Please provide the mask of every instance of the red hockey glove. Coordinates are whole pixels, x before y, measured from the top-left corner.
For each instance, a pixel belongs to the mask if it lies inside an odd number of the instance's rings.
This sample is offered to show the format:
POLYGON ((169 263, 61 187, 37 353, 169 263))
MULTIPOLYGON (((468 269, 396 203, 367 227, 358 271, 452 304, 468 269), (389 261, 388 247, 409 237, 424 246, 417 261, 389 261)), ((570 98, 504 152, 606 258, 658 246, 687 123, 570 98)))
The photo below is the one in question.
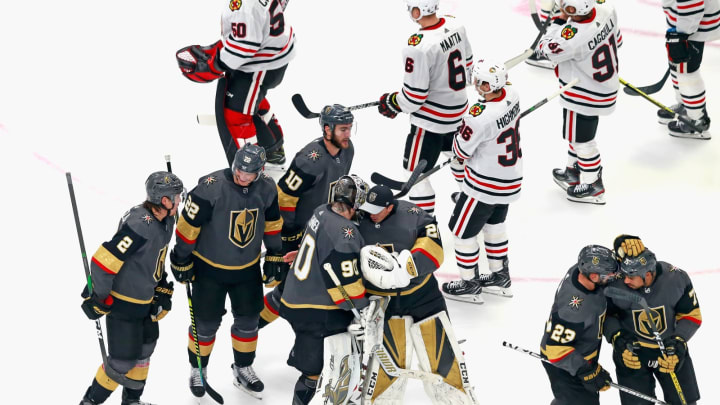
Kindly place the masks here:
POLYGON ((401 109, 397 102, 396 98, 398 93, 394 92, 395 93, 386 93, 382 95, 379 101, 378 110, 381 115, 391 118, 395 118, 401 110, 401 109))
POLYGON ((223 46, 222 41, 218 41, 214 44, 206 47, 195 45, 185 47, 176 52, 176 56, 179 67, 183 75, 192 81, 200 83, 207 83, 223 76, 224 72, 219 61, 219 52, 223 46))

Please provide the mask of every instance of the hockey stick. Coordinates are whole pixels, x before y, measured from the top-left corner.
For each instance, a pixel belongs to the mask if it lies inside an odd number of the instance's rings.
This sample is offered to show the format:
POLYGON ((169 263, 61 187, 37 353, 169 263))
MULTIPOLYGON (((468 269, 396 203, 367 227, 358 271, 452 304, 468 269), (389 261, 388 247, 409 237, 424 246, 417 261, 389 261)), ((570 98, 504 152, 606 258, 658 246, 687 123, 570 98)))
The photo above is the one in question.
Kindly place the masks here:
MULTIPOLYGON (((624 392, 642 399, 662 405, 671 405, 668 403, 663 401, 649 396, 625 386, 610 382, 610 386, 624 392)), ((503 346, 514 350, 523 353, 527 354, 544 362, 556 366, 551 362, 544 358, 539 354, 531 351, 512 344, 506 341, 503 341, 503 346)))
POLYGON ((402 182, 391 179, 377 172, 373 172, 371 176, 371 181, 376 184, 382 184, 394 190, 399 190, 399 192, 392 197, 399 198, 407 194, 416 183, 427 177, 428 173, 433 173, 438 170, 434 168, 427 173, 421 173, 427 167, 427 161, 423 159, 418 162, 418 163, 406 182, 402 182))
MULTIPOLYGON (((604 292, 607 297, 633 302, 639 304, 642 308, 657 344, 664 358, 667 360, 667 352, 664 343, 655 323, 650 309, 644 297, 627 291, 624 291, 616 287, 606 287, 604 292)), ((670 375, 675 389, 682 404, 687 405, 687 403, 676 375, 674 371, 670 371, 670 375)))
POLYGON ((535 0, 528 0, 531 18, 532 18, 534 24, 538 30, 542 30, 543 24, 543 23, 540 19, 537 9, 537 6, 535 0))
MULTIPOLYGON (((197 363, 200 374, 201 382, 207 392, 212 399, 221 404, 224 404, 224 400, 222 396, 213 389, 206 380, 203 374, 202 364, 201 360, 198 336, 196 326, 192 302, 192 293, 189 281, 185 283, 191 321, 191 325, 192 335, 195 345, 197 363)), ((170 155, 165 155, 166 164, 168 172, 172 173, 171 159, 170 155)))
MULTIPOLYGON (((311 112, 300 94, 294 94, 291 98, 291 100, 296 109, 304 118, 309 119, 317 118, 321 115, 318 113, 311 112)), ((381 103, 379 101, 375 101, 367 103, 346 107, 344 111, 352 111, 362 109, 379 105, 381 103)))
POLYGON ((695 131, 699 133, 703 133, 703 131, 696 127, 692 120, 688 117, 684 115, 676 113, 676 112, 652 98, 638 88, 629 83, 623 79, 619 78, 620 83, 622 84, 647 100, 658 107, 674 115, 677 119, 681 121, 690 127, 695 131))
MULTIPOLYGON (((109 365, 104 339, 101 322, 99 318, 95 320, 96 329, 96 333, 100 347, 102 359, 103 367, 108 377, 117 383, 131 389, 138 390, 144 388, 144 382, 136 380, 130 379, 126 376, 121 374, 116 371, 109 365)), ((93 288, 90 270, 87 260, 87 257, 80 223, 78 210, 72 180, 71 172, 66 172, 66 176, 74 217, 79 242, 81 251, 81 255, 84 267, 89 297, 92 297, 93 288)))
MULTIPOLYGON (((663 88, 665 83, 670 75, 670 68, 668 68, 665 73, 661 80, 654 84, 636 88, 646 94, 653 94, 659 92, 663 88)), ((630 88, 626 87, 622 90, 628 95, 635 96, 639 95, 637 92, 630 88)))
MULTIPOLYGON (((505 62, 506 69, 509 69, 524 61, 531 56, 535 51, 535 47, 536 47, 547 30, 552 21, 552 15, 554 11, 554 6, 552 11, 551 9, 550 14, 543 24, 539 28, 539 32, 529 48, 519 55, 505 62)), ((530 0, 531 2, 534 0, 530 0)))
POLYGON ((546 104, 550 100, 558 96, 567 90, 571 88, 579 82, 579 78, 575 78, 565 85, 563 86, 553 93, 546 97, 542 100, 524 111, 518 116, 518 119, 522 118, 526 116, 540 107, 546 104))

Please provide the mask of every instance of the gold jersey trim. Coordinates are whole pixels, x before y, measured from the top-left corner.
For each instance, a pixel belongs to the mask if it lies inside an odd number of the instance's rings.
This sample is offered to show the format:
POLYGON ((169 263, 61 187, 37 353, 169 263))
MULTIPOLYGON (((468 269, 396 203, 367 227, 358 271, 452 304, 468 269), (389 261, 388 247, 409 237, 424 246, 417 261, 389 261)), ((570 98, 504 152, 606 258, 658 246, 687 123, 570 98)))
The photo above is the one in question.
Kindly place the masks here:
POLYGON ((210 260, 203 256, 197 251, 193 251, 192 254, 211 266, 217 268, 227 270, 242 270, 252 266, 256 264, 260 260, 261 253, 258 253, 258 255, 252 262, 239 266, 229 266, 216 263, 210 260))
POLYGON ((333 310, 339 310, 340 308, 335 305, 328 305, 306 304, 294 304, 288 303, 284 298, 280 298, 282 303, 289 308, 294 309, 310 309, 333 310))
POLYGON ((416 249, 420 249, 432 256, 437 263, 439 269, 442 264, 444 260, 444 252, 442 247, 429 237, 422 237, 418 238, 413 246, 410 250, 415 251, 416 249))
POLYGON ((269 233, 278 232, 282 229, 283 221, 282 216, 280 219, 273 221, 266 221, 265 224, 264 233, 269 233))
MULTIPOLYGON (((357 298, 363 296, 366 291, 361 279, 359 279, 354 282, 350 284, 343 286, 345 290, 350 298, 357 298)), ((340 291, 337 287, 333 287, 328 289, 327 290, 331 298, 334 302, 344 301, 344 298, 340 291)))
MULTIPOLYGON (((410 289, 399 292, 402 297, 403 296, 409 295, 413 293, 425 285, 431 278, 432 274, 426 276, 424 280, 418 285, 410 289)), ((367 293, 372 295, 383 296, 394 296, 398 294, 390 291, 379 291, 375 290, 367 289, 367 293)))
POLYGON ((130 297, 119 293, 113 290, 109 293, 114 297, 124 301, 137 304, 148 304, 152 302, 152 298, 146 300, 142 300, 130 297))
POLYGON ((295 197, 285 193, 278 185, 277 187, 278 195, 278 201, 281 212, 283 209, 281 208, 291 208, 289 207, 295 208, 297 205, 298 200, 299 202, 299 197, 295 197))
POLYGON ((125 261, 119 259, 113 254, 101 245, 93 256, 93 258, 97 261, 106 269, 116 274, 119 272, 125 261))
POLYGON ((188 223, 183 216, 181 215, 177 225, 177 231, 182 235, 184 239, 191 241, 195 241, 198 237, 201 231, 201 227, 196 227, 188 223))

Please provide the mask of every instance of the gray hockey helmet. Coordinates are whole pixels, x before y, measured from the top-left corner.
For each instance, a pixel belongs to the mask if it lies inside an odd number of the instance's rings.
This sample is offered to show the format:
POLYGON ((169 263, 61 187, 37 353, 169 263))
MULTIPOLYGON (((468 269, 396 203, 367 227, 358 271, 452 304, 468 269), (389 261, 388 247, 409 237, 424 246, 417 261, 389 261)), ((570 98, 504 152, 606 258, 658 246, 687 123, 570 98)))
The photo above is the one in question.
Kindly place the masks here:
POLYGON ((352 124, 354 120, 353 114, 340 104, 334 104, 332 105, 327 105, 321 110, 319 120, 323 132, 323 136, 325 135, 324 128, 327 124, 330 128, 332 135, 337 124, 352 124))
POLYGON ((366 197, 369 187, 359 176, 353 174, 340 177, 333 187, 331 197, 331 202, 341 202, 356 210, 366 201, 366 197))
POLYGON ((578 256, 577 265, 581 273, 588 276, 594 272, 600 276, 601 281, 606 282, 610 277, 614 277, 619 270, 619 265, 614 254, 613 250, 599 245, 589 245, 582 248, 578 256))
POLYGON ((644 281, 647 271, 655 275, 657 262, 656 258, 653 252, 646 248, 638 255, 633 257, 629 256, 625 256, 620 263, 620 271, 626 276, 640 276, 644 281))
POLYGON ((259 178, 266 162, 266 156, 265 149, 260 146, 248 143, 243 146, 243 148, 238 150, 235 155, 232 166, 232 172, 239 171, 249 173, 254 173, 258 174, 257 178, 259 178))
POLYGON ((160 205, 163 197, 167 197, 174 201, 174 196, 181 195, 184 199, 185 190, 182 182, 175 174, 164 171, 159 171, 150 174, 145 183, 147 198, 146 196, 147 201, 153 204, 160 205))

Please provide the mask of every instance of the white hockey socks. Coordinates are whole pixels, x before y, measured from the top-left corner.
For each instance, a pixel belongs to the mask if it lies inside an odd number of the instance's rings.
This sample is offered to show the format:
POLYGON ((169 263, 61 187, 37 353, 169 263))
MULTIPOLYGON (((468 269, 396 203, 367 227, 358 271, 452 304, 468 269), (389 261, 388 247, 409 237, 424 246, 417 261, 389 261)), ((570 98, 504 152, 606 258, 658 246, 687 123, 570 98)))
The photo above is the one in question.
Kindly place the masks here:
POLYGON ((568 155, 566 167, 573 168, 575 164, 577 161, 577 155, 574 148, 573 143, 574 142, 568 142, 568 155))
POLYGON ((469 280, 475 277, 479 259, 479 245, 477 237, 462 239, 456 236, 454 238, 454 246, 456 257, 456 261, 462 280, 469 280))
POLYGON ((483 234, 486 254, 490 271, 495 272, 501 270, 503 266, 503 261, 507 258, 508 248, 508 240, 505 222, 498 224, 486 224, 483 228, 483 234))
POLYGON ((705 85, 699 70, 692 73, 676 73, 677 80, 676 95, 676 99, 686 108, 688 116, 695 120, 702 118, 706 105, 705 90, 705 85))
POLYGON ((575 150, 577 154, 579 170, 580 170, 580 183, 587 184, 592 184, 597 180, 601 164, 600 154, 595 139, 588 142, 575 142, 575 150))
MULTIPOLYGON (((430 214, 434 216, 435 202, 435 193, 433 187, 427 178, 413 186, 408 194, 409 196, 409 201, 417 205, 430 214)), ((412 173, 408 171, 406 174, 406 178, 412 173)))

